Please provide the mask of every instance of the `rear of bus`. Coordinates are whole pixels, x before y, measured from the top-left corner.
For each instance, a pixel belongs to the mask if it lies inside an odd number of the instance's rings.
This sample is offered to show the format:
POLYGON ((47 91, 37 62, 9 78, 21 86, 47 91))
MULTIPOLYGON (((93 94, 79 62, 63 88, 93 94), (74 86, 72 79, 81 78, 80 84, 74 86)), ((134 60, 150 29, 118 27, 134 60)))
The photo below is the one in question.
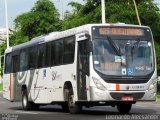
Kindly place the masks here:
POLYGON ((11 48, 7 49, 6 48, 4 59, 4 67, 3 82, 3 97, 8 100, 11 101, 12 101, 12 96, 13 98, 12 93, 13 92, 11 92, 13 88, 11 76, 12 75, 11 72, 11 57, 12 59, 11 52, 11 48))

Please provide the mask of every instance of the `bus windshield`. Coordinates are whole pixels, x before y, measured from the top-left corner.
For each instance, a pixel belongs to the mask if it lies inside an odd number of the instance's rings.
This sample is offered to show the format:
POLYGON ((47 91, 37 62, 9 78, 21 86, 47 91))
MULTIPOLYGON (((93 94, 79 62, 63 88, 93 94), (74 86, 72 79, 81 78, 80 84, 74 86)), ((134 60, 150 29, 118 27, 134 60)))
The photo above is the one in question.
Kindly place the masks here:
POLYGON ((153 54, 152 45, 151 41, 147 41, 139 39, 112 39, 109 37, 105 37, 101 38, 95 38, 93 41, 93 62, 95 70, 105 75, 109 75, 126 76, 142 76, 150 74, 153 70, 153 54))

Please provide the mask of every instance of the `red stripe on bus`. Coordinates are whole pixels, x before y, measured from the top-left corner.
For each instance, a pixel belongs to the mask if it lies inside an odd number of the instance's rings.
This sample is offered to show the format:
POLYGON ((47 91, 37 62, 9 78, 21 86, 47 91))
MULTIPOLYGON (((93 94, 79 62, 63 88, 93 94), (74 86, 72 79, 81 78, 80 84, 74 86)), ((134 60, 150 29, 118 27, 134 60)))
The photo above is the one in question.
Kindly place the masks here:
POLYGON ((12 98, 12 74, 10 72, 10 101, 12 98))
POLYGON ((116 91, 120 91, 120 84, 116 84, 116 91))

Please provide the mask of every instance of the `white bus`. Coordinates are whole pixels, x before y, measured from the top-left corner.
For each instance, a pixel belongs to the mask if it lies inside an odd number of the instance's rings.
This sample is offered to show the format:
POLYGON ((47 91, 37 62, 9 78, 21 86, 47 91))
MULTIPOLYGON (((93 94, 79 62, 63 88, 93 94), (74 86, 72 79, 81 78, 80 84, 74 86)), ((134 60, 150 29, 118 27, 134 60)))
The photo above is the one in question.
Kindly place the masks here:
POLYGON ((120 113, 127 113, 131 110, 132 104, 134 104, 138 101, 155 101, 156 99, 157 73, 155 55, 154 43, 150 27, 124 24, 90 24, 60 32, 51 33, 47 35, 35 38, 28 42, 10 48, 5 51, 5 67, 3 79, 4 88, 3 89, 3 97, 13 102, 22 101, 23 110, 38 109, 40 105, 55 104, 61 105, 64 111, 69 110, 71 114, 80 112, 83 106, 87 107, 107 105, 117 107, 120 113))

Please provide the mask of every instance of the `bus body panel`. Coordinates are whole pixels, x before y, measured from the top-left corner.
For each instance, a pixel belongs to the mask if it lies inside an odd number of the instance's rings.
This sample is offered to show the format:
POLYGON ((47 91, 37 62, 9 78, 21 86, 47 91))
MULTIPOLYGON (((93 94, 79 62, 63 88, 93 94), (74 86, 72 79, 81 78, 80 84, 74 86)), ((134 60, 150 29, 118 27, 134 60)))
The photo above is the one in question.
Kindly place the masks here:
POLYGON ((10 94, 11 96, 10 85, 10 74, 5 74, 3 77, 4 81, 3 79, 3 97, 6 98, 6 99, 11 101, 11 97, 10 94))

